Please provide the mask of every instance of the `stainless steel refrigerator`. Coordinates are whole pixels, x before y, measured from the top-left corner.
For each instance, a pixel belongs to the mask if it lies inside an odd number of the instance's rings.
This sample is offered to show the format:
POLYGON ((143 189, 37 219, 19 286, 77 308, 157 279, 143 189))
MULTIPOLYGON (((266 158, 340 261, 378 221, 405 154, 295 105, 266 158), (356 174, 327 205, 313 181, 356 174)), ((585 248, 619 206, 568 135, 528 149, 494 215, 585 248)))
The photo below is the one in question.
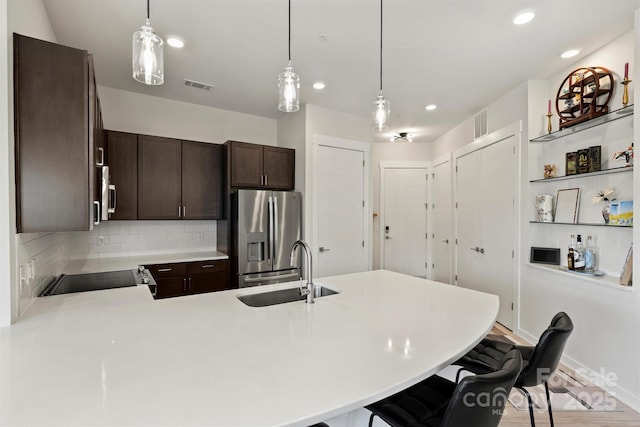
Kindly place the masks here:
POLYGON ((291 265, 290 250, 295 241, 301 238, 302 206, 300 193, 296 192, 261 190, 239 190, 232 195, 234 222, 233 236, 237 255, 236 273, 238 280, 238 287, 245 287, 277 283, 296 280, 299 276, 299 254, 296 259, 295 267, 291 265))

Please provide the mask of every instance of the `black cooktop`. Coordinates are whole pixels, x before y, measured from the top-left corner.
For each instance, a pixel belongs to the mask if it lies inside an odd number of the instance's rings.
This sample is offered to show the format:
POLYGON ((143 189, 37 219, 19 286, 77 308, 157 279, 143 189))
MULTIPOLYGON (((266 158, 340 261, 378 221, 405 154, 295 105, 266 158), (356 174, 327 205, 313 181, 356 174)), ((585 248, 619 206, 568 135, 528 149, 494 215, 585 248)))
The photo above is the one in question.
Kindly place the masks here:
POLYGON ((45 296, 99 290, 135 286, 137 285, 133 270, 118 271, 70 275, 62 275, 56 279, 48 286, 45 289, 40 296, 45 296))

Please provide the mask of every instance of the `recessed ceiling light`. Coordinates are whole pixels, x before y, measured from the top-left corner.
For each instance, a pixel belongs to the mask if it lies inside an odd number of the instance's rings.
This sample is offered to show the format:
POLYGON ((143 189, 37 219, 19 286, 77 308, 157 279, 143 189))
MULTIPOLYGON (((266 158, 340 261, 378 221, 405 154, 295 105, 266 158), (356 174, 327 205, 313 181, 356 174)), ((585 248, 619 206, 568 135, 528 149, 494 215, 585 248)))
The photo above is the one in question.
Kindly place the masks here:
POLYGON ((516 15, 514 19, 513 18, 513 23, 517 25, 522 25, 527 23, 533 20, 536 14, 532 11, 528 10, 527 11, 523 11, 516 15))
POLYGON ((572 49, 566 51, 561 54, 561 58, 565 58, 564 59, 573 57, 579 54, 580 51, 577 49, 572 49))
POLYGON ((313 83, 313 88, 317 90, 321 90, 325 88, 325 83, 321 82, 317 82, 313 83))
POLYGON ((425 107, 425 109, 428 111, 432 111, 436 109, 437 107, 438 106, 434 104, 430 104, 425 107))
POLYGON ((180 48, 184 47, 184 41, 179 38, 175 37, 168 37, 167 40, 167 44, 175 48, 180 48))

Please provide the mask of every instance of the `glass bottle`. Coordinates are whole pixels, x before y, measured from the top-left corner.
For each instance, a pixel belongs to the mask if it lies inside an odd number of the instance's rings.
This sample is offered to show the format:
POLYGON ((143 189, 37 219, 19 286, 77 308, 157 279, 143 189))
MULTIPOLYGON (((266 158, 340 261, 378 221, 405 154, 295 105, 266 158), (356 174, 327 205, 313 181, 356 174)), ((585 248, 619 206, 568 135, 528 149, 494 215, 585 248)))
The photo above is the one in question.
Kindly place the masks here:
POLYGON ((571 233, 570 238, 570 243, 568 247, 567 264, 569 270, 575 270, 575 235, 571 233))
POLYGON ((573 247, 569 247, 567 257, 567 261, 568 269, 573 271, 574 269, 575 271, 574 260, 574 251, 573 247))
POLYGON ((574 251, 574 264, 575 270, 580 271, 585 271, 585 248, 580 234, 577 234, 577 240, 576 247, 574 251))
POLYGON ((592 236, 588 235, 585 250, 585 272, 593 274, 596 270, 596 254, 595 248, 593 244, 592 236))

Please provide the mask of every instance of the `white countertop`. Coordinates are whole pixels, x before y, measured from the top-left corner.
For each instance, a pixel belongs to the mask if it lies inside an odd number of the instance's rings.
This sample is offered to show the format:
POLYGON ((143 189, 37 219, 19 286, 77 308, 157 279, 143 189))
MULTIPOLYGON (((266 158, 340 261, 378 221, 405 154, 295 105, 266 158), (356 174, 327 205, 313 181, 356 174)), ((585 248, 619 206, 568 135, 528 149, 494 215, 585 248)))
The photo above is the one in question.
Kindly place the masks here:
POLYGON ((228 259, 227 255, 223 253, 215 251, 201 251, 197 252, 172 253, 119 257, 111 257, 84 259, 71 260, 65 269, 63 274, 70 274, 93 273, 110 271, 114 271, 137 268, 138 265, 173 263, 224 259, 228 259))
POLYGON ((498 312, 498 297, 491 295, 381 270, 319 279, 315 281, 341 293, 316 299, 315 305, 297 302, 261 308, 246 307, 236 295, 292 286, 281 284, 153 301, 147 287, 141 286, 38 298, 29 311, 14 325, 0 329, 0 425, 199 425, 222 426, 294 425, 305 426, 361 407, 424 379, 451 363, 475 345, 490 329, 498 312))

